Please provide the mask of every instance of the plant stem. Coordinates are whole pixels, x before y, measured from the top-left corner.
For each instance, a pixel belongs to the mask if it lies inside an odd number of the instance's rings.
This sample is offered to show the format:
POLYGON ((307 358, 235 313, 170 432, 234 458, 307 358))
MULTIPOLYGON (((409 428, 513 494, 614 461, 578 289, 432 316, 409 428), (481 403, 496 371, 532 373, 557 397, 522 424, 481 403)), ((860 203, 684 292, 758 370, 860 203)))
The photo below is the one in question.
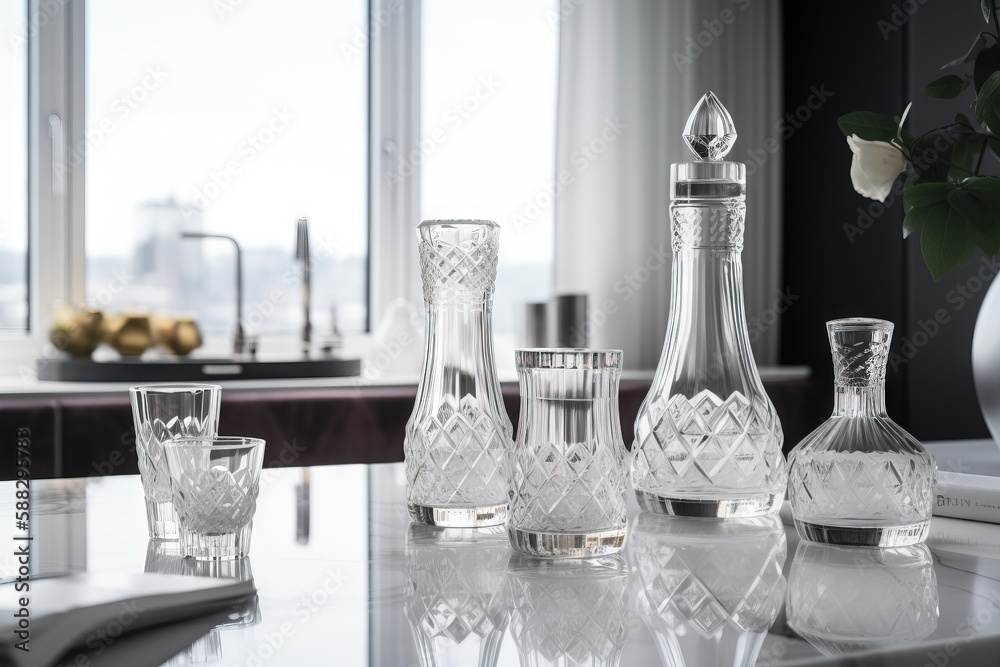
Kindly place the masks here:
POLYGON ((982 144, 981 150, 979 156, 975 169, 974 175, 979 177, 979 172, 984 158, 986 149, 989 141, 984 138, 982 144))

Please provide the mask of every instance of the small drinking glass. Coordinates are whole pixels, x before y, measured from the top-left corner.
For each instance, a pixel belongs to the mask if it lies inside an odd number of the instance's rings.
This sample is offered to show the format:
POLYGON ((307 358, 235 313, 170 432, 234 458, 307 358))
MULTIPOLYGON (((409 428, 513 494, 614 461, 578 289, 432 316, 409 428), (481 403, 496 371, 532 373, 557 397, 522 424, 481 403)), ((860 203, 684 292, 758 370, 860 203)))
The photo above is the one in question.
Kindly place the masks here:
POLYGON ((174 540, 178 538, 177 519, 171 498, 170 483, 161 446, 164 442, 181 437, 215 436, 218 431, 221 397, 221 387, 214 385, 148 385, 134 387, 129 390, 136 436, 136 450, 146 506, 149 536, 153 540, 174 540))
POLYGON ((613 554, 622 548, 626 533, 626 482, 624 464, 625 450, 620 429, 618 387, 622 358, 621 350, 553 349, 520 349, 515 351, 521 394, 521 405, 516 445, 510 455, 510 488, 511 516, 507 526, 511 544, 518 552, 537 557, 587 557, 613 554))
POLYGON ((253 518, 256 508, 265 442, 261 439, 229 436, 182 438, 164 444, 174 507, 177 513, 181 551, 184 556, 200 560, 230 560, 245 557, 249 552, 253 518))

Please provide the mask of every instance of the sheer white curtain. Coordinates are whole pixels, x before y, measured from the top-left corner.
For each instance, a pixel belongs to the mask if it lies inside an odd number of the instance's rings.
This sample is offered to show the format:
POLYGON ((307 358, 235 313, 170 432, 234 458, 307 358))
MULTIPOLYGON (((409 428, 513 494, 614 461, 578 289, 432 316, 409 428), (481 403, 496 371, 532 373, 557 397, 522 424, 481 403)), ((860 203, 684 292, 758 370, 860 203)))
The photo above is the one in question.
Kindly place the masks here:
POLYGON ((563 4, 561 19, 556 161, 556 179, 565 185, 555 201, 555 288, 558 293, 581 292, 590 296, 589 346, 623 348, 626 368, 653 368, 659 359, 669 308, 671 252, 668 213, 670 163, 693 158, 682 143, 681 132, 689 111, 706 90, 712 89, 732 113, 740 137, 728 158, 748 163, 748 213, 743 258, 747 310, 758 364, 777 362, 778 326, 772 307, 780 289, 781 170, 782 116, 780 2, 772 0, 591 0, 563 4))

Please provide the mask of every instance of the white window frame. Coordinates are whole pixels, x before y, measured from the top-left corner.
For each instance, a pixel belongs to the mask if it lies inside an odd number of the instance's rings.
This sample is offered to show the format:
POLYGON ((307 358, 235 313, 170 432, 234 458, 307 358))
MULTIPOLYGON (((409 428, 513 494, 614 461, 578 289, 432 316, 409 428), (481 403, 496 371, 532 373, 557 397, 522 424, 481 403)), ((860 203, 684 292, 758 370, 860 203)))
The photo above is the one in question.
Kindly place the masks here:
MULTIPOLYGON (((57 353, 48 341, 52 303, 84 303, 86 299, 85 200, 85 164, 66 170, 56 166, 69 164, 70 146, 83 146, 85 127, 86 0, 28 0, 28 116, 29 332, 0 335, 0 376, 17 376, 28 382, 33 376, 37 360, 57 353)), ((420 211, 420 168, 396 187, 390 189, 382 175, 395 167, 397 159, 420 141, 420 0, 369 0, 369 184, 368 313, 369 331, 373 330, 390 302, 400 296, 420 304, 419 280, 414 234, 420 211)))
POLYGON ((81 302, 85 299, 84 208, 84 171, 82 167, 66 170, 68 147, 83 137, 83 93, 85 8, 82 0, 28 0, 26 33, 28 54, 28 143, 29 332, 4 334, 0 348, 0 374, 18 376, 28 382, 34 371, 36 360, 55 353, 46 336, 51 322, 49 308, 55 302, 81 302))
POLYGON ((369 322, 373 331, 389 304, 400 296, 418 306, 423 302, 420 288, 415 229, 420 220, 420 165, 414 164, 412 173, 395 187, 389 187, 383 175, 394 172, 399 160, 419 145, 421 129, 421 0, 370 0, 370 63, 369 138, 369 322))

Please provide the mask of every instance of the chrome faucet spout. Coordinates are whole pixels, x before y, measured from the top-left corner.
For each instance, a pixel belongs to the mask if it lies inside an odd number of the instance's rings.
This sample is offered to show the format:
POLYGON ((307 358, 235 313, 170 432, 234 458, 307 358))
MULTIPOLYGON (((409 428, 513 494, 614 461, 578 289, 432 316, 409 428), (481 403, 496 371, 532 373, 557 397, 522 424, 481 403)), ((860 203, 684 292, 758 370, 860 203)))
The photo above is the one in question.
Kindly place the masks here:
POLYGON ((303 354, 308 356, 311 348, 312 329, 310 315, 311 270, 308 223, 306 217, 300 217, 297 222, 296 231, 296 240, 295 257, 301 264, 303 322, 301 340, 303 354))
POLYGON ((234 237, 223 234, 186 231, 182 231, 181 237, 185 239, 201 239, 210 238, 223 239, 232 243, 235 249, 236 261, 236 324, 233 339, 233 352, 239 356, 245 351, 246 339, 244 334, 242 305, 243 301, 242 253, 238 242, 234 237))

